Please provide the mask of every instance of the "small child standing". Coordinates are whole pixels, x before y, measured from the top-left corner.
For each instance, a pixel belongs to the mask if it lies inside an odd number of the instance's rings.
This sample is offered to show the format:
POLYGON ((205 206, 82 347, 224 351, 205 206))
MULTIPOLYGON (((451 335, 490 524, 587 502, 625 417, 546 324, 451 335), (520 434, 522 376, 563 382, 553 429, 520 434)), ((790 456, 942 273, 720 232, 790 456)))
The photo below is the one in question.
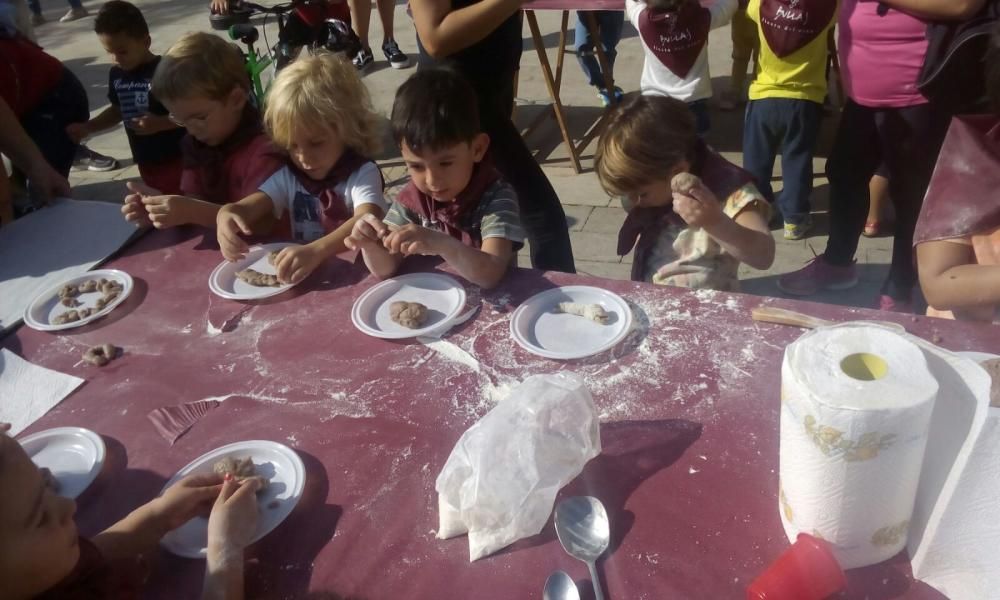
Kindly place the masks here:
POLYGON ((708 7, 702 7, 698 0, 649 0, 645 2, 626 0, 626 14, 639 32, 643 43, 645 57, 641 79, 641 93, 668 96, 685 102, 695 116, 698 135, 704 135, 711 127, 707 101, 712 95, 707 46, 710 30, 726 25, 732 18, 737 6, 737 0, 716 0, 708 7))
POLYGON ((738 8, 731 21, 732 65, 729 87, 722 95, 719 102, 719 107, 723 110, 733 110, 745 100, 748 66, 752 73, 756 75, 759 52, 759 39, 756 26, 748 17, 747 10, 749 0, 739 0, 738 8))
POLYGON ((406 255, 439 255, 464 278, 484 288, 495 287, 507 272, 525 237, 519 218, 517 197, 512 187, 502 179, 488 158, 489 137, 481 131, 476 94, 469 83, 456 72, 438 67, 416 72, 400 87, 394 102, 391 119, 394 138, 399 145, 411 179, 391 206, 384 222, 369 214, 359 219, 347 241, 349 247, 361 250, 366 265, 377 278, 393 276, 406 255))
POLYGON ((187 134, 182 142, 183 168, 179 195, 165 195, 130 183, 129 188, 133 193, 127 196, 122 210, 127 221, 164 228, 187 224, 214 227, 220 205, 240 200, 253 192, 282 165, 282 158, 275 153, 262 127, 259 112, 250 100, 250 82, 238 49, 221 38, 207 33, 190 33, 181 37, 164 55, 153 76, 152 91, 169 111, 171 120, 187 129, 187 134))
POLYGON ((589 85, 597 89, 602 106, 606 107, 620 103, 624 95, 620 87, 616 86, 609 90, 606 84, 605 75, 602 71, 595 49, 596 44, 600 43, 602 51, 605 56, 609 69, 613 70, 617 52, 616 48, 621 38, 624 16, 620 10, 602 10, 598 11, 577 11, 574 42, 576 56, 583 72, 587 78, 589 85), (587 25, 585 12, 589 12, 597 26, 598 41, 593 40, 587 25))
POLYGON ((371 158, 379 149, 378 117, 373 111, 368 93, 354 66, 330 54, 302 57, 280 72, 269 92, 264 120, 266 128, 275 143, 287 152, 286 165, 260 185, 257 191, 238 202, 221 207, 217 219, 217 236, 223 255, 228 260, 240 259, 249 248, 239 235, 255 233, 252 224, 273 213, 275 219, 289 213, 292 238, 305 244, 286 247, 276 256, 275 265, 279 281, 293 283, 303 279, 329 258, 346 250, 344 242, 361 216, 368 214, 381 219, 385 208, 382 175, 371 158))
POLYGON ((140 10, 125 0, 111 0, 101 7, 94 22, 94 29, 103 47, 111 56, 114 62, 109 74, 108 99, 111 105, 95 117, 84 123, 75 123, 67 126, 67 133, 78 142, 88 137, 112 128, 120 123, 124 125, 132 154, 144 184, 163 194, 180 194, 181 164, 181 142, 185 131, 170 120, 166 109, 150 92, 153 74, 161 58, 150 51, 151 41, 147 24, 140 10))
POLYGON ((760 35, 758 75, 750 87, 750 101, 746 110, 743 145, 744 166, 756 179, 759 187, 768 201, 774 204, 775 198, 770 181, 777 152, 781 151, 783 188, 778 203, 784 222, 784 239, 802 240, 811 229, 810 200, 813 176, 813 156, 820 129, 827 86, 826 69, 828 53, 828 33, 836 23, 839 3, 835 0, 749 0, 748 16, 755 24, 760 35))
POLYGON ((600 140, 595 157, 595 167, 602 186, 609 194, 621 197, 628 214, 619 235, 618 254, 623 256, 635 248, 631 279, 664 285, 732 291, 739 291, 738 270, 740 262, 761 270, 769 268, 774 259, 775 243, 768 229, 769 206, 754 185, 750 174, 725 160, 698 137, 693 117, 681 101, 660 96, 640 96, 626 101, 612 116, 600 140), (699 179, 686 178, 691 183, 678 185, 681 173, 689 173, 699 179))

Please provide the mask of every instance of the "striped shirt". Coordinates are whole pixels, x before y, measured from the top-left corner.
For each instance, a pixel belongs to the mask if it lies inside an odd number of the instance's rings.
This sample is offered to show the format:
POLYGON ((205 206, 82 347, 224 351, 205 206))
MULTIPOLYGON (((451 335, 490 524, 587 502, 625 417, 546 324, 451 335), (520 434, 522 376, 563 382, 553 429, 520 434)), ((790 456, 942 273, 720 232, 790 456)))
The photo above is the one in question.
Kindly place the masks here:
MULTIPOLYGON (((525 233, 520 221, 517 197, 513 188, 503 180, 497 180, 484 194, 475 210, 471 211, 461 227, 473 237, 483 240, 491 238, 501 238, 511 241, 515 252, 521 248, 525 239, 525 233)), ((400 227, 410 224, 416 224, 441 231, 434 223, 425 220, 418 214, 410 210, 398 202, 394 201, 386 214, 384 222, 393 226, 400 227)))

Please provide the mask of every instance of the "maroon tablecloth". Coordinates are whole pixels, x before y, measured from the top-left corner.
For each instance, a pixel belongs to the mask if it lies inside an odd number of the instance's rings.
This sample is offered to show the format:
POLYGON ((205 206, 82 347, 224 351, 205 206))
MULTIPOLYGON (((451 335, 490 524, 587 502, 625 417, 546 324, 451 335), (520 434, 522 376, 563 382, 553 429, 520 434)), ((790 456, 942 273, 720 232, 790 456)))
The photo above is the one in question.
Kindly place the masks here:
MULTIPOLYGON (((875 316, 873 312, 740 295, 700 292, 526 270, 515 271, 499 290, 483 295, 470 286, 470 303, 484 302, 480 314, 449 336, 443 353, 416 342, 391 342, 367 337, 353 328, 349 312, 356 297, 374 283, 359 266, 338 259, 290 293, 254 305, 219 299, 207 290, 208 275, 221 259, 213 237, 178 231, 151 233, 109 265, 135 277, 134 294, 110 316, 90 326, 55 335, 22 328, 2 344, 35 363, 86 378, 86 384, 28 430, 76 424, 99 432, 109 445, 108 461, 99 479, 80 499, 77 517, 84 534, 94 534, 153 496, 178 468, 213 448, 239 440, 272 439, 296 448, 307 465, 308 481, 302 503, 280 527, 253 547, 247 577, 252 598, 293 598, 321 590, 359 598, 537 598, 548 573, 561 568, 583 583, 587 569, 562 551, 551 527, 494 556, 469 564, 466 538, 438 541, 435 478, 460 434, 487 411, 510 383, 531 374, 570 369, 585 375, 601 413, 604 451, 564 493, 597 495, 608 507, 614 541, 600 568, 611 599, 741 598, 746 584, 788 544, 778 518, 777 495, 779 378, 783 347, 802 333, 795 328, 754 324, 749 309, 764 302, 836 320, 875 316), (638 331, 610 353, 587 360, 555 363, 526 353, 509 338, 509 310, 539 290, 568 283, 597 285, 617 292, 634 304, 638 331), (172 446, 155 431, 147 416, 152 409, 208 398, 226 399, 172 446), (124 356, 101 369, 77 364, 85 347, 106 341, 124 347, 124 356), (478 370, 457 359, 456 347, 480 362, 478 370)), ((935 591, 911 581, 905 556, 893 562, 851 573, 852 598, 936 598, 935 591)), ((997 328, 899 315, 900 324, 949 348, 1000 352, 997 328)), ((185 598, 196 596, 204 563, 160 553, 148 597, 185 598)))

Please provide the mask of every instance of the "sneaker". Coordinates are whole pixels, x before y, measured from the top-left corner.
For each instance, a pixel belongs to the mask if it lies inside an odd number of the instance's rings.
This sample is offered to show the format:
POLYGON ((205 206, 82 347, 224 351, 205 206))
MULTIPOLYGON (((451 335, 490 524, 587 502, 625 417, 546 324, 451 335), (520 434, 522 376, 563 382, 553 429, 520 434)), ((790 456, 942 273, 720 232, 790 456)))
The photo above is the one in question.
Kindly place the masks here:
POLYGON ((79 7, 71 8, 68 12, 59 19, 59 21, 64 23, 73 21, 89 16, 89 13, 85 7, 81 6, 79 7))
POLYGON ((795 241, 805 239, 813 227, 813 221, 811 216, 807 216, 805 220, 800 224, 796 224, 785 222, 783 235, 785 240, 795 241))
POLYGON ((845 267, 831 265, 821 256, 817 256, 805 267, 799 270, 780 277, 777 282, 778 287, 783 293, 799 296, 805 296, 812 295, 822 290, 845 290, 857 285, 858 279, 854 263, 845 267))
POLYGON ((362 48, 354 58, 352 61, 358 71, 364 71, 371 67, 374 61, 374 57, 370 48, 362 48))
POLYGON ((616 105, 621 102, 624 96, 623 90, 615 85, 613 92, 609 92, 606 88, 598 88, 598 97, 602 106, 606 108, 614 104, 616 105))
POLYGON ((43 14, 39 13, 38 14, 32 13, 31 18, 31 26, 36 27, 41 26, 47 22, 43 14))
POLYGON ((905 300, 897 300, 886 294, 881 294, 879 300, 879 310, 884 311, 911 314, 914 312, 913 302, 905 300))
POLYGON ((81 170, 85 170, 99 172, 104 172, 114 170, 118 168, 118 163, 114 158, 100 154, 83 145, 81 145, 77 151, 73 164, 74 168, 81 170))
POLYGON ((409 57, 401 51, 396 41, 391 39, 382 44, 382 50, 390 66, 395 69, 402 69, 408 67, 410 63, 409 57))

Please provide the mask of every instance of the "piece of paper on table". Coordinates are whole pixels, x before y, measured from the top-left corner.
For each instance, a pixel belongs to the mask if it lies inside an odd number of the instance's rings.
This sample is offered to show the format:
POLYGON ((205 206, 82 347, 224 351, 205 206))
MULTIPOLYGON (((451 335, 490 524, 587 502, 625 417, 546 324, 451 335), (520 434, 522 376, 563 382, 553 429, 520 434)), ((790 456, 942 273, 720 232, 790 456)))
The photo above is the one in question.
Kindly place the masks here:
POLYGON ((119 203, 58 199, 48 206, 25 216, 0 229, 0 278, 0 331, 6 330, 19 323, 28 304, 41 292, 61 280, 85 273, 119 249, 136 231, 135 226, 123 220, 119 203))
POLYGON ((0 349, 0 422, 7 422, 11 424, 10 436, 16 435, 44 415, 78 387, 85 380, 35 365, 6 349, 0 349))

